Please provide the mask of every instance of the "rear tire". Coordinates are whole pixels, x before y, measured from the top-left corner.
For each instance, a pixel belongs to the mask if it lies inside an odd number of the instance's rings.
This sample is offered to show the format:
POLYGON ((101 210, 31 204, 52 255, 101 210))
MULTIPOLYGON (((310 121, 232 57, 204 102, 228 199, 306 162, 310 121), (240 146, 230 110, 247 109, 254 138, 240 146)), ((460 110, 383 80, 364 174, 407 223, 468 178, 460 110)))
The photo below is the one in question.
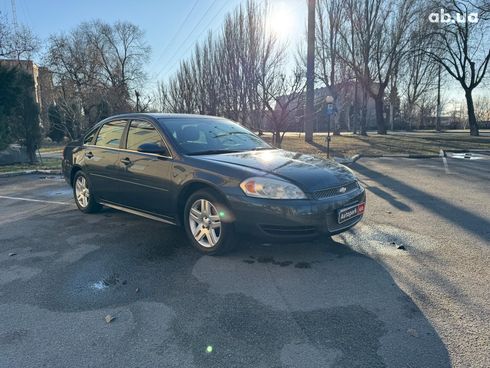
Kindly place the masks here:
POLYGON ((233 217, 230 210, 219 196, 211 190, 204 189, 194 192, 187 200, 184 212, 184 225, 186 233, 193 246, 203 254, 212 255, 223 254, 230 251, 234 247, 236 240, 234 234, 234 226, 232 221, 233 217))
POLYGON ((75 202, 80 211, 87 213, 95 213, 100 211, 102 207, 99 203, 96 202, 93 193, 92 187, 90 181, 88 177, 84 172, 80 170, 75 175, 73 181, 73 191, 75 202))

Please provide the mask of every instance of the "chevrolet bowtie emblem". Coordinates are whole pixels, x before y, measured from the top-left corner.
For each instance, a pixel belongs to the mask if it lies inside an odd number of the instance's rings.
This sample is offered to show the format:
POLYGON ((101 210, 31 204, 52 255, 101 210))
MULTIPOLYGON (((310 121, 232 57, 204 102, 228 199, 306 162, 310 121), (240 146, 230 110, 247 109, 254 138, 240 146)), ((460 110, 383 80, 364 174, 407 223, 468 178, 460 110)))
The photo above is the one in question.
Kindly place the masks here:
POLYGON ((347 188, 346 187, 342 187, 338 189, 339 193, 343 193, 346 192, 347 188))

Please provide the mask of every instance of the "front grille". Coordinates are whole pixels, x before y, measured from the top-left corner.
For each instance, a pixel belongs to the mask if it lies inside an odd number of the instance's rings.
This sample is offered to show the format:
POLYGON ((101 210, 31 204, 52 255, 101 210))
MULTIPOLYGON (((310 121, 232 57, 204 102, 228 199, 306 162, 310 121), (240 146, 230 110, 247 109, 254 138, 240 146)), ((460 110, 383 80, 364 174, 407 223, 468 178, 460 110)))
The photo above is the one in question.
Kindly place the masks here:
POLYGON ((310 226, 288 226, 266 225, 260 225, 261 229, 265 232, 271 235, 280 236, 299 236, 314 235, 317 231, 316 227, 310 226))
POLYGON ((339 195, 342 195, 353 191, 359 188, 359 185, 357 181, 355 181, 344 185, 313 192, 312 195, 313 198, 318 200, 328 198, 339 195), (345 188, 345 190, 343 189, 341 188, 345 188))

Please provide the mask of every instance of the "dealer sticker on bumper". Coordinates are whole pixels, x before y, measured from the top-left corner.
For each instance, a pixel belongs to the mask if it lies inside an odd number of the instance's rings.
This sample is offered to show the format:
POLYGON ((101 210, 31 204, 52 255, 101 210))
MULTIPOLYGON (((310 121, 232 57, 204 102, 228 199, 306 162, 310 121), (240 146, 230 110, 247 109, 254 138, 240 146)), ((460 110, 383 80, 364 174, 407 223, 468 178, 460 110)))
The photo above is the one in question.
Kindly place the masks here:
POLYGON ((340 224, 352 218, 363 214, 364 212, 365 206, 365 202, 363 202, 358 204, 344 208, 338 210, 338 223, 340 224))

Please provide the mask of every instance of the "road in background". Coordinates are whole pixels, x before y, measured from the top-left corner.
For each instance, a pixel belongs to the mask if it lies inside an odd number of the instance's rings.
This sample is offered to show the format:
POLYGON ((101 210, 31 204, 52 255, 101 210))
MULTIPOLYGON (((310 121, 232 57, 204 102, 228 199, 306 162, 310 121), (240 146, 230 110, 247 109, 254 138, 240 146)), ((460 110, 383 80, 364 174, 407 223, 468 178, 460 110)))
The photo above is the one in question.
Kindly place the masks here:
POLYGON ((190 248, 183 233, 176 228, 108 209, 99 214, 85 215, 78 211, 72 201, 70 188, 59 178, 31 176, 0 179, 0 366, 17 367, 59 366, 220 367, 242 366, 265 367, 479 367, 490 367, 490 344, 489 207, 488 184, 490 177, 490 161, 447 158, 445 167, 442 159, 418 160, 384 158, 359 160, 353 167, 368 190, 367 214, 360 225, 347 233, 313 243, 264 246, 253 242, 245 242, 232 254, 220 257, 201 256, 190 248), (109 314, 116 318, 109 324, 103 318, 109 314))

